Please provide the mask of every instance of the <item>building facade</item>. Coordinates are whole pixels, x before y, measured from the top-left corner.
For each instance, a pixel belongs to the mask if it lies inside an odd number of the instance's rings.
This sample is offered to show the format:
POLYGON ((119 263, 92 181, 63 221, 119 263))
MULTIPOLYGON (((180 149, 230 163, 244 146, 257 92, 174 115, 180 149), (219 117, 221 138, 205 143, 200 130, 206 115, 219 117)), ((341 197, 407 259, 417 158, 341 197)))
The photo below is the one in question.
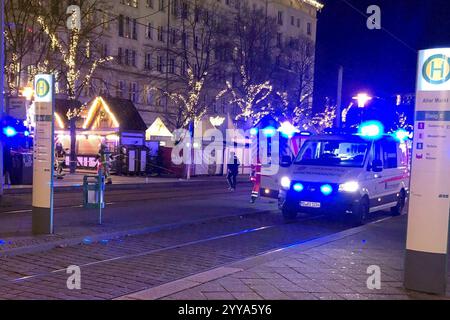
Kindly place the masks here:
MULTIPOLYGON (((150 126, 158 117, 166 119, 177 112, 175 102, 166 98, 159 88, 170 92, 176 85, 179 75, 187 72, 182 58, 176 55, 172 55, 173 49, 183 41, 189 41, 180 34, 182 17, 185 8, 196 1, 190 0, 110 0, 105 8, 97 10, 94 19, 101 21, 101 36, 95 42, 96 47, 101 49, 101 55, 114 57, 114 61, 102 65, 97 68, 89 84, 84 87, 78 98, 81 102, 86 102, 100 95, 128 99, 132 101, 139 111, 146 124, 150 126)), ((275 19, 278 26, 277 42, 284 43, 303 36, 315 43, 317 26, 317 13, 323 6, 315 0, 249 0, 246 4, 255 10, 261 10, 275 19)), ((215 93, 225 86, 226 79, 215 79, 210 92, 204 98, 208 107, 208 115, 222 116, 228 113, 230 108, 226 101, 215 101, 215 93)), ((217 9, 232 13, 239 9, 244 0, 206 0, 217 9)), ((25 73, 33 68, 33 54, 23 62, 30 65, 24 69, 25 73)), ((26 86, 31 76, 23 75, 19 86, 26 86)), ((195 39, 190 39, 188 46, 196 46, 195 39)), ((58 10, 64 10, 62 1, 57 1, 62 6, 58 10)), ((60 90, 63 99, 65 90, 60 90)), ((218 59, 217 54, 210 59, 218 59)), ((59 87, 65 87, 60 81, 59 87)), ((169 123, 169 127, 174 127, 169 123)))

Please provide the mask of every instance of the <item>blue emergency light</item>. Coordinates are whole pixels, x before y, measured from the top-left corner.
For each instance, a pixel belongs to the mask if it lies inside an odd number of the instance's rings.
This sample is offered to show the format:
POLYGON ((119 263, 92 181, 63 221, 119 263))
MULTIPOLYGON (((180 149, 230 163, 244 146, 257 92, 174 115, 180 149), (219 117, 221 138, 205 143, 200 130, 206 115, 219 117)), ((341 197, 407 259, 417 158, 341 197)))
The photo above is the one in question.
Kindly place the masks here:
POLYGON ((293 185, 293 189, 297 192, 299 192, 303 191, 304 187, 303 184, 299 183, 297 183, 293 185))
POLYGON ((326 196, 330 195, 333 191, 333 189, 331 185, 327 184, 320 186, 320 188, 321 192, 326 196))
POLYGON ((3 128, 3 132, 5 135, 5 136, 9 138, 9 137, 13 137, 17 135, 17 131, 14 127, 10 126, 6 126, 8 127, 3 128))
POLYGON ((286 121, 282 123, 278 130, 283 136, 288 138, 292 138, 295 134, 300 132, 300 130, 290 123, 291 122, 286 121))
POLYGON ((375 140, 379 139, 383 136, 384 132, 384 128, 383 124, 378 121, 369 121, 361 124, 358 129, 358 135, 359 135, 364 138, 370 140, 375 140))
POLYGON ((411 133, 403 129, 399 129, 393 133, 393 135, 398 141, 403 142, 411 138, 411 133))
POLYGON ((267 127, 262 130, 263 134, 267 137, 273 137, 276 133, 276 129, 274 127, 270 126, 268 127, 267 127))

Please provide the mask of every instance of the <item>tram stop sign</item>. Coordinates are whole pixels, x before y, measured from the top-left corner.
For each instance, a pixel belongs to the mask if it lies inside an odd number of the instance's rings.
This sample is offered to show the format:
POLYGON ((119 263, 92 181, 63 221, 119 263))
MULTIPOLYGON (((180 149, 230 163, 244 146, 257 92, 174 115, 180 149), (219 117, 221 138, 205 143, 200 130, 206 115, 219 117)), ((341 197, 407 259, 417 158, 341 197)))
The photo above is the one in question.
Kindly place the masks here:
POLYGON ((444 48, 419 51, 419 56, 415 116, 414 141, 412 162, 407 237, 405 265, 405 288, 413 290, 438 294, 445 294, 447 277, 447 261, 450 201, 450 94, 450 48, 444 48))
POLYGON ((34 234, 49 234, 53 233, 53 180, 54 148, 54 79, 53 75, 41 74, 36 76, 35 81, 35 124, 33 151, 33 178, 32 201, 32 230, 34 234))

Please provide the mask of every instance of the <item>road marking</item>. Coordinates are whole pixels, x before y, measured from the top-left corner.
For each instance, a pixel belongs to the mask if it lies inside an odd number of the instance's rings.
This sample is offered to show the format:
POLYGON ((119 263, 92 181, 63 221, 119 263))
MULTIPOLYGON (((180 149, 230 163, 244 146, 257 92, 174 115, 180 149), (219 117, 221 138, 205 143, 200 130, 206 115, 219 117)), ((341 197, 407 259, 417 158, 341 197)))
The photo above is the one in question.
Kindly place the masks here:
MULTIPOLYGON (((161 248, 134 254, 121 256, 113 258, 97 261, 79 265, 79 267, 87 267, 120 260, 134 258, 170 250, 177 249, 189 246, 203 243, 227 238, 241 235, 265 230, 273 228, 279 226, 283 226, 286 224, 273 224, 275 225, 262 226, 262 227, 246 229, 240 231, 222 235, 207 238, 183 243, 161 248)), ((8 280, 8 282, 19 282, 28 280, 49 275, 66 271, 66 267, 62 269, 59 269, 48 272, 27 276, 22 277, 14 279, 8 280)), ((306 218, 295 221, 297 223, 306 221, 319 219, 324 217, 324 215, 320 215, 306 218)))

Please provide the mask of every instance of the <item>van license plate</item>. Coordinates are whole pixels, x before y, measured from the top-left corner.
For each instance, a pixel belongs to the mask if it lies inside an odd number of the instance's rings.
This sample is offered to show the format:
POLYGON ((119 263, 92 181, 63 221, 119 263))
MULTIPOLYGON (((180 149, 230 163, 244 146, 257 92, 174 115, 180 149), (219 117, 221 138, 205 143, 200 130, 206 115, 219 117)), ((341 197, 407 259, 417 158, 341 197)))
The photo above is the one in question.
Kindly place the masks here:
POLYGON ((301 201, 300 204, 301 207, 318 208, 322 207, 320 202, 315 202, 301 201))

